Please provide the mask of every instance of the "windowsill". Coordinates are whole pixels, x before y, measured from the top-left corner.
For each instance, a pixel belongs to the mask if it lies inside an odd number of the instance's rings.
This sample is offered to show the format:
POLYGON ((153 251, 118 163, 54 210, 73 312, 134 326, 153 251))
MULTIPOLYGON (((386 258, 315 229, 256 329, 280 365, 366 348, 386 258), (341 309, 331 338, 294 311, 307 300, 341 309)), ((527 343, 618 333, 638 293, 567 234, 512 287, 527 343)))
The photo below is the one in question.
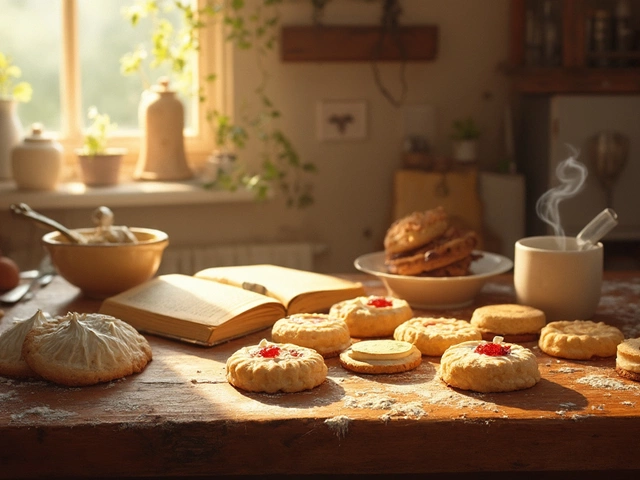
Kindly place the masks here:
POLYGON ((254 194, 246 190, 230 191, 205 189, 198 181, 164 182, 147 181, 133 182, 126 182, 118 185, 105 187, 88 187, 79 182, 66 183, 62 184, 54 191, 34 191, 17 189, 13 181, 0 181, 0 210, 8 210, 11 204, 18 203, 25 203, 35 209, 49 209, 92 208, 98 205, 106 205, 110 207, 134 207, 147 206, 250 202, 254 200, 254 194))

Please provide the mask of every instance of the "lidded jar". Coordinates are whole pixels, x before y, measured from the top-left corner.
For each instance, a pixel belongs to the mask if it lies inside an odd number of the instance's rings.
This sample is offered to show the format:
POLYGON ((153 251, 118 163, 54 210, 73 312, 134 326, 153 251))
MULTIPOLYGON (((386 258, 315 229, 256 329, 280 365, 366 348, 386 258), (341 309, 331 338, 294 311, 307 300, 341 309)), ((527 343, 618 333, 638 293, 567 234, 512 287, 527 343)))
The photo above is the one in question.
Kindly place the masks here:
POLYGON ((139 109, 139 121, 142 132, 142 142, 138 160, 134 174, 134 178, 144 180, 182 180, 191 178, 193 174, 187 164, 185 155, 183 131, 184 127, 184 108, 175 91, 169 89, 169 80, 164 77, 159 80, 158 84, 143 93, 139 109))
POLYGON ((36 190, 53 190, 58 186, 61 176, 63 160, 62 155, 63 149, 61 144, 44 134, 42 124, 36 123, 32 125, 30 134, 25 137, 22 142, 12 149, 12 168, 13 176, 18 188, 36 190))

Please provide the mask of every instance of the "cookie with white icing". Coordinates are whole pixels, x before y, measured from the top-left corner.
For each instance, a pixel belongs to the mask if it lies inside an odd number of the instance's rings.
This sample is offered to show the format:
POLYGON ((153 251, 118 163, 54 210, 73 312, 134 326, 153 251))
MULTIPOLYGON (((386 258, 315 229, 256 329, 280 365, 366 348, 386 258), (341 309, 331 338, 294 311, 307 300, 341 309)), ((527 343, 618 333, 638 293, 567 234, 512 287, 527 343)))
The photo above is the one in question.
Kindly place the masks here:
POLYGON ((148 341, 127 323, 117 318, 101 314, 82 314, 71 312, 62 316, 32 328, 26 336, 22 348, 22 355, 31 369, 45 379, 65 386, 83 386, 106 382, 141 372, 152 358, 152 352, 148 341))
POLYGON ((329 313, 333 317, 341 319, 347 324, 351 337, 362 338, 368 338, 392 336, 396 328, 405 321, 413 317, 413 312, 407 301, 393 297, 372 295, 358 297, 340 302, 332 306, 329 313))
POLYGON ((493 342, 481 341, 469 341, 451 346, 444 353, 441 358, 439 373, 442 380, 449 385, 456 388, 484 393, 515 391, 532 387, 541 379, 536 357, 530 350, 517 344, 503 343, 501 338, 497 337, 493 342))
POLYGON ((316 350, 287 343, 274 343, 263 339, 259 344, 241 348, 230 356, 226 363, 226 379, 232 385, 243 390, 254 392, 274 393, 279 392, 298 392, 311 389, 323 383, 326 379, 328 369, 322 356, 316 350))
POLYGON ((33 327, 37 327, 51 319, 43 311, 39 310, 31 317, 17 322, 7 330, 0 337, 0 375, 28 378, 39 376, 29 367, 22 354, 22 348, 26 335, 30 332, 33 327))
POLYGON ((351 347, 339 355, 340 363, 344 368, 358 373, 373 374, 389 374, 405 372, 417 368, 422 362, 422 353, 411 343, 402 341, 382 339, 383 340, 366 340, 354 343, 351 347))
POLYGON ((347 324, 341 319, 333 317, 327 314, 300 313, 291 315, 277 321, 272 328, 272 340, 279 343, 290 343, 301 346, 314 349, 325 358, 335 357, 352 343, 347 324))
POLYGON ((616 364, 616 372, 622 377, 636 381, 640 381, 640 338, 626 340, 617 345, 616 364))
POLYGON ((618 328, 604 323, 587 320, 575 320, 571 321, 555 321, 548 324, 542 329, 538 343, 541 350, 548 355, 567 359, 588 360, 594 357, 610 357, 616 355, 618 346, 624 339, 624 335, 618 328))
POLYGON ((394 339, 408 342, 413 344, 420 350, 423 355, 432 356, 441 356, 448 347, 465 341, 476 340, 481 340, 482 336, 479 330, 473 327, 468 321, 451 318, 415 317, 397 327, 394 333, 394 339))

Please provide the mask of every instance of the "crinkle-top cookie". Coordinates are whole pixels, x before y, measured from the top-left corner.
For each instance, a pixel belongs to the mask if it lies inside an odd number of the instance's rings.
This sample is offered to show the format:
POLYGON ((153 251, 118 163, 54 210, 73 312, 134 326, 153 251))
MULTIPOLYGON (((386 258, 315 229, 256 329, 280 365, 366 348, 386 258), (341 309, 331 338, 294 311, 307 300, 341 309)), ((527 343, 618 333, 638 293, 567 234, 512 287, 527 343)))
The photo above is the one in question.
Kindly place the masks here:
POLYGON ((543 311, 530 306, 515 304, 494 304, 476 308, 473 313, 470 323, 481 331, 485 340, 491 341, 496 335, 501 336, 507 341, 530 341, 535 340, 546 323, 546 317, 543 311))
POLYGON ((473 327, 468 321, 450 318, 415 317, 398 326, 394 332, 394 338, 414 344, 420 350, 423 355, 434 356, 441 356, 448 347, 465 341, 476 340, 481 340, 482 336, 479 330, 473 327))
POLYGON ((351 344, 351 338, 347 324, 341 319, 332 317, 327 314, 319 314, 302 313, 290 315, 277 321, 272 328, 272 339, 279 343, 290 343, 301 346, 314 349, 324 357, 328 358, 336 356, 351 344))
POLYGON ((501 337, 496 337, 493 342, 481 341, 470 341, 457 344, 450 347, 445 351, 441 358, 439 373, 442 380, 452 387, 484 393, 513 391, 529 388, 535 385, 541 378, 536 357, 530 350, 517 344, 503 343, 501 337))
POLYGON ((259 344, 241 348, 230 356, 226 363, 226 379, 232 385, 245 391, 270 393, 283 392, 297 392, 314 388, 325 381, 328 370, 322 356, 316 350, 292 344, 274 343, 263 339, 259 344))
POLYGON ((4 375, 16 377, 37 377, 38 375, 29 367, 22 354, 22 348, 26 335, 30 332, 32 328, 39 326, 51 319, 43 311, 39 310, 31 317, 17 322, 13 325, 0 336, 0 375, 4 375))
POLYGON ((394 331, 399 325, 413 316, 413 312, 407 301, 393 297, 373 295, 358 297, 340 302, 331 307, 329 315, 344 320, 348 327, 351 337, 366 338, 392 336, 394 331))
POLYGON ((555 321, 548 324, 542 329, 538 343, 541 350, 551 356, 569 359, 587 360, 593 357, 608 357, 616 355, 618 345, 624 340, 624 336, 618 328, 604 323, 587 320, 575 320, 571 321, 555 321))
POLYGON ((145 338, 126 322, 111 316, 100 314, 82 314, 71 312, 66 315, 33 327, 26 336, 22 349, 22 355, 31 369, 47 380, 67 386, 83 386, 109 381, 142 371, 152 358, 151 347, 145 338))

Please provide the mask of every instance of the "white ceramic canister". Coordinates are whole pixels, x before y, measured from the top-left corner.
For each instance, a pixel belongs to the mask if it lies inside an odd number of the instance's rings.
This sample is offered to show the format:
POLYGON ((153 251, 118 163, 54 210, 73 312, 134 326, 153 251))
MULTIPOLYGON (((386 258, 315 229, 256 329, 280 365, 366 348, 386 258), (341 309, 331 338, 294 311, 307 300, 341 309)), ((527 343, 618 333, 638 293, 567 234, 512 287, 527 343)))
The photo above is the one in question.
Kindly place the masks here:
POLYGON ((44 135, 42 124, 32 124, 30 135, 25 137, 23 141, 12 149, 12 165, 13 177, 18 188, 36 190, 54 190, 59 183, 61 175, 63 161, 62 156, 63 149, 60 143, 44 135))
POLYGON ((134 178, 142 180, 182 180, 191 178, 193 174, 187 164, 185 153, 183 132, 184 126, 184 108, 175 91, 169 90, 169 81, 165 78, 161 78, 158 85, 143 93, 139 109, 139 120, 143 137, 139 157, 134 174, 134 178))

